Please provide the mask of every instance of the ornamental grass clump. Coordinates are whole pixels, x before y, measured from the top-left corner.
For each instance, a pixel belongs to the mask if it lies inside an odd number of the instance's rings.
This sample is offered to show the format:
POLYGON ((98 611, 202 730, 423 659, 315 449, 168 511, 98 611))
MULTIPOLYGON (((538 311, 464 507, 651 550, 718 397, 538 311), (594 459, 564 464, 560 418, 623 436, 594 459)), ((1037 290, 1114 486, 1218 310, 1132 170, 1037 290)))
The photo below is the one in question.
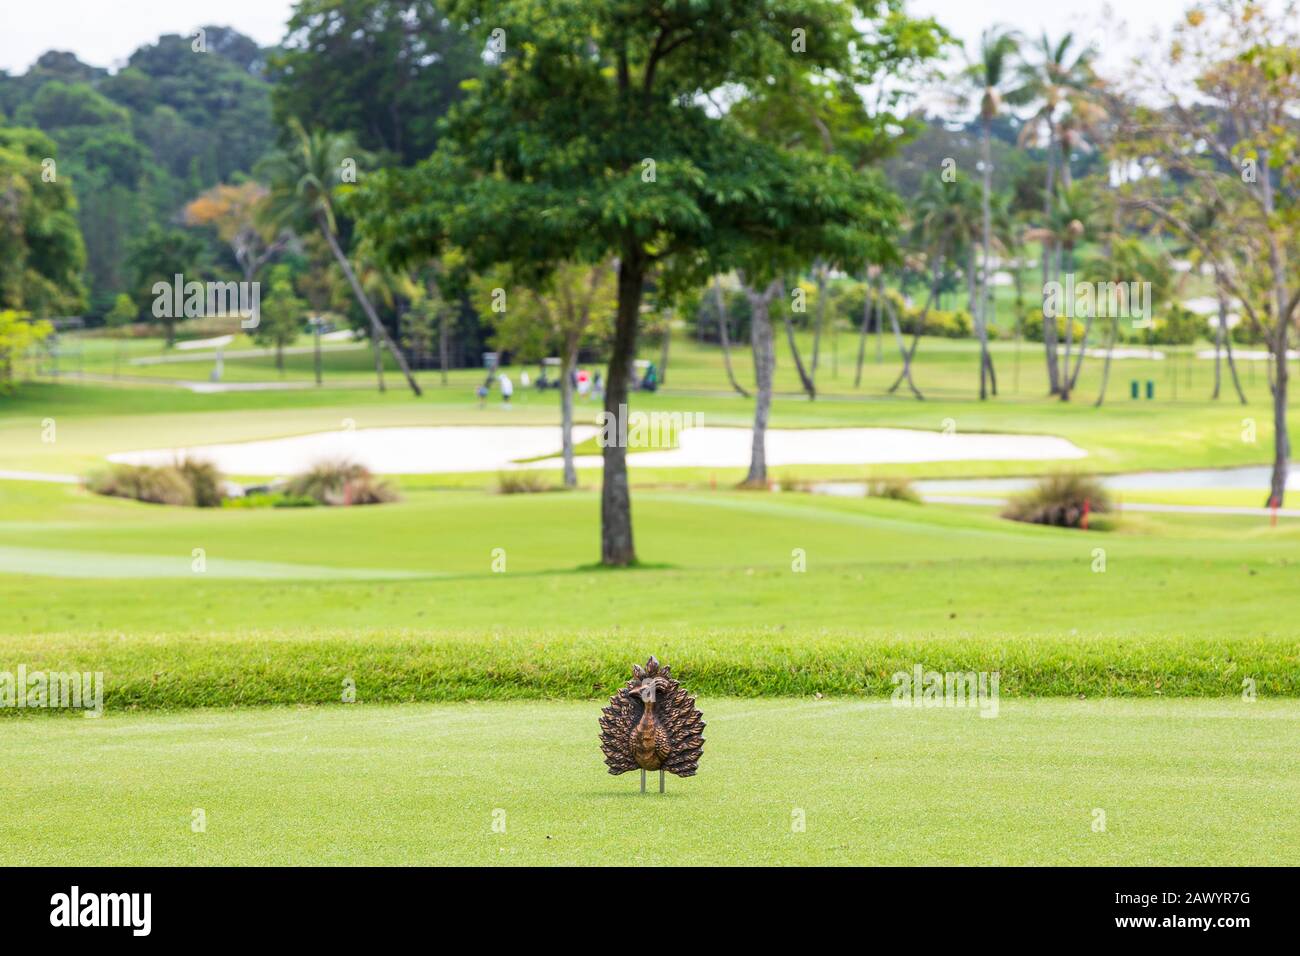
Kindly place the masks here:
POLYGON ((1085 527, 1085 516, 1108 513, 1112 508, 1110 497, 1100 480, 1093 476, 1068 473, 1045 476, 1033 488, 1008 502, 1001 516, 1013 520, 1062 527, 1078 528, 1085 527))

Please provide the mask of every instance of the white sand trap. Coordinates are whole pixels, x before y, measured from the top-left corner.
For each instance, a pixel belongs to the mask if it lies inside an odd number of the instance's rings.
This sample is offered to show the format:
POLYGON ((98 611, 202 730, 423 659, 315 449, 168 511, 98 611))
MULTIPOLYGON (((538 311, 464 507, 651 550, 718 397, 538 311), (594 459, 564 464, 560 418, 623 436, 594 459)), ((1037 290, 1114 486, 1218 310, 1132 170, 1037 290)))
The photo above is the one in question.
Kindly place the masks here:
MULTIPOLYGON (((342 430, 271 440, 118 453, 108 457, 116 463, 167 465, 183 455, 211 462, 225 472, 240 475, 287 475, 303 471, 320 461, 345 459, 361 463, 377 474, 413 474, 492 471, 521 467, 558 468, 561 437, 559 426, 448 426, 342 430), (522 466, 513 461, 551 456, 522 466)), ((772 429, 767 434, 768 465, 909 463, 966 460, 1051 460, 1083 458, 1087 453, 1067 440, 1053 436, 959 433, 880 428, 830 428, 822 429, 772 429)), ((749 428, 696 427, 682 431, 677 449, 636 451, 628 457, 632 465, 650 467, 746 467, 750 461, 752 434, 749 428)), ((599 433, 593 425, 574 428, 574 443, 581 443, 599 433)), ((600 456, 578 456, 579 467, 599 467, 600 456)))
POLYGON ((234 339, 234 335, 223 335, 215 337, 177 342, 173 348, 180 350, 198 350, 222 348, 232 343, 234 339))
MULTIPOLYGON (((1110 354, 1112 359, 1117 360, 1139 359, 1146 360, 1163 361, 1166 357, 1165 353, 1141 347, 1115 347, 1110 354)), ((1085 350, 1087 358, 1105 359, 1107 355, 1107 349, 1090 347, 1085 350)), ((1063 355, 1065 351, 1065 345, 1059 345, 1057 353, 1063 355)), ((1078 349, 1072 349, 1072 355, 1077 355, 1078 349)))
MULTIPOLYGON (((768 466, 816 464, 847 465, 907 463, 970 460, 1046 460, 1086 458, 1087 452, 1065 439, 1051 436, 936 432, 885 428, 827 428, 823 429, 771 429, 766 434, 766 453, 768 466)), ((752 433, 748 428, 699 427, 682 431, 677 449, 638 451, 628 456, 630 465, 649 467, 747 467, 751 461, 752 433)), ((599 456, 579 456, 578 466, 589 467, 600 464, 599 456)), ((549 460, 532 467, 555 467, 558 460, 549 460)))
MULTIPOLYGON (((1233 356, 1235 360, 1254 361, 1266 361, 1272 359, 1272 353, 1267 350, 1238 349, 1233 349, 1233 356)), ((1216 354, 1214 349, 1202 349, 1195 353, 1197 359, 1206 360, 1213 360, 1216 354)), ((1300 351, 1294 350, 1287 350, 1287 356, 1289 360, 1300 358, 1300 351)), ((1226 350, 1223 354, 1223 358, 1226 362, 1226 350)))
MULTIPOLYGON (((413 474, 488 471, 509 467, 513 460, 556 454, 563 443, 559 426, 452 426, 444 427, 402 427, 332 431, 270 440, 117 453, 109 456, 109 461, 132 464, 164 465, 184 456, 211 462, 226 473, 240 475, 287 475, 305 471, 317 462, 344 459, 359 463, 378 474, 413 474)), ((595 426, 574 427, 574 442, 582 442, 598 433, 595 426)))

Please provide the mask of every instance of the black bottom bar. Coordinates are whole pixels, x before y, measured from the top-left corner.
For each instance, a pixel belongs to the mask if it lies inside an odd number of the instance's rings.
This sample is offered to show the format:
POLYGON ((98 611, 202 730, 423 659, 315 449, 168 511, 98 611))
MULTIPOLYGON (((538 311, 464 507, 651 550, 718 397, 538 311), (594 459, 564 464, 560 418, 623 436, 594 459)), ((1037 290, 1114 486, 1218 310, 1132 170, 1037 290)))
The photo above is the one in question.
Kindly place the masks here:
POLYGON ((731 926, 732 940, 785 925, 818 938, 823 931, 851 928, 868 940, 875 931, 912 929, 918 942, 934 932, 947 941, 1010 939, 1070 941, 1100 937, 1185 942, 1196 938, 1225 944, 1295 927, 1294 870, 1267 868, 1215 869, 899 869, 709 872, 673 868, 670 852, 663 868, 539 872, 527 870, 346 869, 11 869, 0 871, 0 921, 7 945, 29 937, 140 940, 213 943, 276 939, 337 944, 350 938, 374 942, 375 931, 413 929, 488 927, 493 942, 516 931, 525 936, 545 924, 552 943, 567 933, 592 941, 591 928, 606 925, 612 933, 624 932, 647 916, 661 930, 702 920, 731 926))

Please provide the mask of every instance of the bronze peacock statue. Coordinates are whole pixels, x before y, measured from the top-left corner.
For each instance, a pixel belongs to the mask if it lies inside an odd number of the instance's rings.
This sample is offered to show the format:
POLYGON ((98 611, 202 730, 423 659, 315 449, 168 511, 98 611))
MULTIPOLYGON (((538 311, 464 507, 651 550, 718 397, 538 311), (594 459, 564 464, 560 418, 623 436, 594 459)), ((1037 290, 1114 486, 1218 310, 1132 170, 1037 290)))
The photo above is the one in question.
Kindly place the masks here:
POLYGON ((704 742, 702 714, 695 707, 695 699, 672 677, 668 666, 662 666, 652 655, 644 667, 633 665, 633 678, 614 695, 600 717, 601 747, 610 773, 616 775, 638 769, 642 771, 642 793, 645 789, 645 770, 660 770, 660 793, 664 791, 664 771, 683 777, 696 774, 704 742))

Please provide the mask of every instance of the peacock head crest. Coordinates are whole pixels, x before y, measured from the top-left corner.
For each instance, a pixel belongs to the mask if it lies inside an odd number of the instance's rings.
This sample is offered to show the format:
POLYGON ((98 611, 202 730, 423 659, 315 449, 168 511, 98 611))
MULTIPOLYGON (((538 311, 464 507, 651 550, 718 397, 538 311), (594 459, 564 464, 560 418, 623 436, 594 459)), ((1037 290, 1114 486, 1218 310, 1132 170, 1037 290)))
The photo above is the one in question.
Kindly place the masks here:
POLYGON ((629 695, 638 696, 646 703, 652 703, 656 700, 656 692, 668 689, 670 676, 670 667, 660 665, 656 658, 651 654, 645 666, 633 664, 633 680, 627 691, 629 695))

